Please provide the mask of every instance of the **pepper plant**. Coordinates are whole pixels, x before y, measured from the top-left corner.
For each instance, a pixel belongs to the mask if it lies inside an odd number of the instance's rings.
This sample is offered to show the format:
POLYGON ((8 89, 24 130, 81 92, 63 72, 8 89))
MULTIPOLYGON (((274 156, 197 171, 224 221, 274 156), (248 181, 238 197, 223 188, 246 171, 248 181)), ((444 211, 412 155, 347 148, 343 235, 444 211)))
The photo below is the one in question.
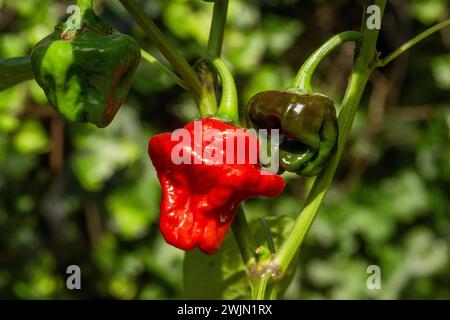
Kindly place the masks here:
MULTIPOLYGON (((361 0, 361 7, 364 13, 360 30, 339 33, 319 47, 301 66, 290 87, 282 91, 271 90, 257 94, 247 102, 238 102, 236 85, 231 71, 222 55, 222 44, 226 31, 228 0, 211 0, 212 16, 208 45, 195 65, 190 65, 176 48, 145 14, 140 2, 135 0, 119 0, 134 20, 170 63, 170 68, 141 48, 133 38, 116 32, 108 23, 93 12, 93 0, 77 0, 78 9, 68 21, 55 27, 55 31, 36 45, 30 56, 0 60, 0 90, 34 77, 44 91, 50 103, 66 121, 90 122, 101 128, 109 124, 126 97, 140 58, 156 66, 178 85, 188 91, 195 101, 204 127, 218 130, 223 140, 239 138, 225 134, 227 129, 243 127, 239 114, 245 115, 247 126, 263 129, 279 129, 284 139, 280 145, 280 174, 287 171, 314 178, 307 198, 295 222, 286 217, 247 221, 242 201, 253 196, 277 196, 284 189, 284 182, 279 175, 261 175, 261 163, 250 165, 247 160, 242 164, 219 166, 201 161, 200 165, 176 165, 169 160, 175 146, 168 133, 156 135, 149 141, 149 155, 158 173, 163 193, 160 224, 162 233, 167 242, 184 250, 191 250, 198 246, 203 252, 187 251, 184 265, 186 290, 189 297, 196 297, 195 287, 220 285, 221 279, 209 279, 207 275, 216 266, 227 262, 225 252, 232 257, 237 253, 229 250, 238 250, 243 261, 232 261, 242 266, 247 280, 243 296, 255 299, 271 299, 280 298, 292 279, 302 244, 318 212, 333 179, 367 83, 374 70, 385 66, 416 44, 437 31, 450 25, 449 19, 426 30, 386 56, 377 51, 377 41, 380 30, 368 24, 367 7, 375 5, 379 10, 381 21, 388 0, 361 0), (311 80, 319 63, 334 50, 343 44, 350 41, 355 43, 355 59, 344 97, 340 105, 340 112, 336 116, 335 103, 312 87, 311 80), (237 246, 230 246, 229 240, 222 244, 230 225, 237 246), (239 113, 238 106, 245 107, 239 113)), ((192 135, 196 132, 195 125, 189 122, 185 127, 192 135)), ((249 140, 256 139, 243 129, 240 134, 249 140)), ((201 141, 202 151, 208 146, 201 141)))

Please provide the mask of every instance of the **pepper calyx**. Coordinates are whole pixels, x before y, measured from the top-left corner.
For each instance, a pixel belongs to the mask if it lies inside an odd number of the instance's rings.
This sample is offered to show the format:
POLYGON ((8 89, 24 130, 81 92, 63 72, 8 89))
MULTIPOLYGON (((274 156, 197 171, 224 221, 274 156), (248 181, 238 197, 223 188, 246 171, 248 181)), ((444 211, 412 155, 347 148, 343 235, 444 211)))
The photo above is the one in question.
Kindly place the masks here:
POLYGON ((280 169, 306 176, 314 176, 320 173, 335 151, 338 137, 338 125, 334 102, 324 95, 313 93, 306 93, 297 89, 289 89, 282 91, 271 90, 259 93, 252 97, 247 105, 246 116, 248 125, 257 129, 278 129, 280 138, 278 149, 280 169))

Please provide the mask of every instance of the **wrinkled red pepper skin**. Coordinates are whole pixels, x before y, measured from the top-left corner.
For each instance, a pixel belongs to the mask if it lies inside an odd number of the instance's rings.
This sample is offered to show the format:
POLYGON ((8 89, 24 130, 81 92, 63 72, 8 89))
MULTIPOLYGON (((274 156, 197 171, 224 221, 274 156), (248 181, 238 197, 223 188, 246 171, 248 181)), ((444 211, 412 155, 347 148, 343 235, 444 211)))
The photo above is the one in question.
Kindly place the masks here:
POLYGON ((281 193, 285 186, 285 182, 280 176, 262 173, 259 163, 259 156, 256 162, 250 160, 249 151, 255 150, 246 149, 244 162, 239 164, 236 156, 233 163, 228 164, 223 161, 212 161, 204 156, 206 151, 210 154, 220 154, 225 159, 226 147, 217 148, 218 142, 226 146, 229 139, 233 139, 235 149, 231 151, 236 155, 237 140, 245 136, 246 146, 256 146, 257 155, 259 155, 259 142, 256 136, 252 135, 245 130, 213 118, 204 118, 200 120, 202 125, 200 129, 194 125, 194 121, 189 123, 184 127, 189 133, 191 141, 183 141, 182 150, 192 160, 191 164, 174 164, 171 157, 173 149, 181 141, 171 141, 171 133, 164 133, 156 135, 150 139, 148 147, 149 155, 157 172, 161 184, 162 192, 160 227, 163 236, 168 243, 183 250, 191 250, 198 246, 204 253, 213 254, 218 250, 233 220, 240 202, 251 197, 262 196, 275 196, 281 193), (221 134, 212 137, 207 135, 210 129, 216 129, 221 134), (200 134, 201 130, 202 139, 196 141, 194 135, 200 134), (203 150, 200 155, 197 150, 203 150), (235 129, 241 130, 234 133, 235 129), (196 157, 197 163, 193 162, 196 157))

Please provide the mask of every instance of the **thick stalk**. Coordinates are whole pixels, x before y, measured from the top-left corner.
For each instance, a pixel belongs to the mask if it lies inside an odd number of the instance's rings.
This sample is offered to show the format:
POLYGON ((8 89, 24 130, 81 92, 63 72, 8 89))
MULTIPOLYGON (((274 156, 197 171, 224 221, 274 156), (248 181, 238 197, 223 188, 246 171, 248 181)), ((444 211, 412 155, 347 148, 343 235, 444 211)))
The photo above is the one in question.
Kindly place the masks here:
POLYGON ((66 25, 63 31, 65 38, 71 38, 80 30, 85 13, 88 10, 93 10, 93 0, 76 0, 76 7, 78 7, 78 10, 74 10, 73 6, 68 7, 68 13, 71 14, 67 21, 66 25))

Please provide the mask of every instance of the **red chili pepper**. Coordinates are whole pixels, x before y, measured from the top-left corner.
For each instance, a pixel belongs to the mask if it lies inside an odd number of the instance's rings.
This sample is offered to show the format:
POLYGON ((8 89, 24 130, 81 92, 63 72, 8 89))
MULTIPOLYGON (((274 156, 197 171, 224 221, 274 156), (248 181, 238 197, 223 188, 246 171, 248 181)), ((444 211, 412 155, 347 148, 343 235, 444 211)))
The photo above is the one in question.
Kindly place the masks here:
POLYGON ((284 190, 285 182, 280 176, 262 173, 259 163, 259 143, 258 138, 243 129, 213 118, 204 118, 189 123, 184 127, 185 131, 183 138, 175 139, 172 133, 158 134, 150 139, 148 149, 150 157, 157 172, 162 188, 160 227, 163 236, 168 243, 183 250, 192 250, 197 246, 205 253, 212 254, 218 250, 233 220, 240 202, 251 197, 262 196, 276 196, 284 190), (174 163, 174 156, 182 156, 186 163, 174 163), (245 142, 245 149, 239 149, 240 143, 245 142))

